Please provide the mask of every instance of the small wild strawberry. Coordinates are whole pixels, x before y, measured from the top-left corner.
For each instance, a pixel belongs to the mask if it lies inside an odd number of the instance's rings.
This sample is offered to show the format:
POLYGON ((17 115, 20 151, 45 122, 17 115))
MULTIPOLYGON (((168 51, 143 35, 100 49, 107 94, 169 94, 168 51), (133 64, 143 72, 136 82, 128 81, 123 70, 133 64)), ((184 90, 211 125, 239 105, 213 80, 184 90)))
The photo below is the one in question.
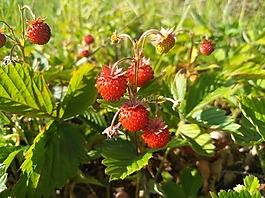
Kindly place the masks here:
POLYGON ((200 51, 203 55, 207 56, 211 54, 215 49, 213 44, 215 43, 213 42, 215 41, 206 39, 204 40, 200 43, 200 51))
POLYGON ((153 40, 154 43, 158 52, 162 54, 162 53, 166 53, 171 49, 174 47, 175 43, 175 37, 173 33, 173 28, 169 29, 165 30, 167 29, 162 28, 160 32, 161 32, 161 36, 160 34, 157 34, 155 38, 153 40))
POLYGON ((170 139, 170 133, 167 126, 163 123, 161 118, 155 118, 154 120, 150 120, 148 123, 147 127, 143 130, 142 135, 143 138, 149 147, 156 148, 161 148, 165 146, 166 146, 170 139))
POLYGON ((45 23, 43 22, 46 20, 39 18, 38 19, 30 21, 27 22, 31 24, 30 25, 27 30, 27 35, 31 42, 32 42, 35 44, 42 45, 46 44, 50 40, 51 34, 51 30, 49 26, 45 23))
POLYGON ((149 118, 149 113, 147 109, 140 103, 126 102, 127 103, 123 103, 119 114, 119 120, 123 127, 129 131, 134 132, 141 130, 147 125, 149 118))
MULTIPOLYGON (((150 80, 154 78, 154 72, 150 66, 149 65, 149 58, 147 61, 145 58, 141 58, 143 59, 140 59, 139 64, 137 83, 137 87, 140 87, 150 80)), ((127 69, 127 73, 126 74, 130 83, 133 84, 135 84, 135 63, 132 63, 130 67, 127 69)))
POLYGON ((121 98, 125 93, 127 89, 127 79, 123 72, 115 67, 110 68, 104 65, 102 65, 102 73, 97 77, 96 86, 97 89, 100 94, 105 100, 113 102, 121 98))
POLYGON ((87 36, 86 34, 83 38, 84 42, 88 45, 92 44, 94 41, 94 37, 92 35, 88 34, 87 36))
POLYGON ((0 48, 2 48, 6 43, 6 36, 2 33, 0 33, 0 48))
POLYGON ((85 49, 81 51, 80 54, 81 57, 88 57, 90 54, 90 50, 89 49, 85 49))

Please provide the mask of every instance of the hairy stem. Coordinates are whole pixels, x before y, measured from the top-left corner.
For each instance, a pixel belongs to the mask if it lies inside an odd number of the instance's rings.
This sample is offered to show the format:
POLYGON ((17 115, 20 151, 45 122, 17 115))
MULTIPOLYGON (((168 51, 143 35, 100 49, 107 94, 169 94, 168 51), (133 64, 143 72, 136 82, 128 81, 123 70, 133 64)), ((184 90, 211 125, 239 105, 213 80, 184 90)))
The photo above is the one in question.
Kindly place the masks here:
POLYGON ((159 175, 161 174, 164 163, 169 153, 170 149, 171 148, 167 148, 164 155, 163 159, 160 163, 159 167, 155 175, 154 180, 155 181, 157 181, 159 175))

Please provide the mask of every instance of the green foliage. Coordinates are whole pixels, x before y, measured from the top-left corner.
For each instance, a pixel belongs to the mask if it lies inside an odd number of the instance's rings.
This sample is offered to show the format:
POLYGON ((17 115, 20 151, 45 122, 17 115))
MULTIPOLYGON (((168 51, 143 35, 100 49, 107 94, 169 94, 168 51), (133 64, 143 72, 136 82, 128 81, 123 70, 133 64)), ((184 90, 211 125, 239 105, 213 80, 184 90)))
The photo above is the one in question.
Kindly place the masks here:
POLYGON ((76 128, 69 124, 62 122, 57 122, 55 121, 46 126, 46 129, 40 132, 36 138, 34 143, 27 152, 25 157, 26 159, 21 166, 22 173, 21 180, 16 185, 14 189, 14 195, 20 194, 20 197, 33 197, 48 196, 52 194, 54 188, 58 187, 59 188, 63 186, 69 178, 74 176, 77 173, 79 164, 86 158, 86 150, 84 146, 84 139, 76 128))
POLYGON ((101 162, 107 167, 105 171, 110 176, 109 180, 111 181, 112 180, 123 179, 135 172, 141 169, 146 165, 147 165, 148 161, 152 156, 152 153, 146 152, 142 153, 138 155, 136 149, 132 143, 132 142, 120 139, 117 139, 117 141, 113 140, 109 140, 104 143, 104 144, 100 146, 101 154, 105 159, 101 162))
POLYGON ((4 190, 8 188, 6 186, 5 184, 7 180, 7 175, 8 175, 5 170, 5 166, 4 164, 0 164, 0 193, 4 191, 4 190))
POLYGON ((264 140, 265 135, 264 133, 265 129, 264 129, 265 115, 265 100, 262 98, 258 98, 251 96, 244 96, 243 98, 242 96, 241 106, 242 112, 245 117, 252 125, 255 129, 262 137, 264 140))
MULTIPOLYGON (((170 171, 164 170, 165 166, 172 163, 168 153, 178 147, 190 145, 199 157, 212 157, 215 153, 215 147, 209 133, 213 130, 224 131, 231 136, 235 147, 259 145, 264 141, 265 104, 264 99, 265 82, 264 63, 265 46, 264 15, 265 4, 261 1, 223 1, 219 0, 197 1, 164 1, 160 0, 148 1, 89 1, 3 0, 0 4, 0 18, 10 24, 19 40, 24 38, 18 5, 28 4, 34 11, 36 16, 47 17, 46 23, 52 28, 52 37, 48 45, 36 47, 27 40, 21 42, 26 58, 23 65, 19 45, 12 49, 12 55, 20 60, 16 63, 0 68, 0 197, 50 197, 55 191, 70 192, 66 196, 73 196, 77 183, 99 186, 106 190, 109 197, 111 184, 106 181, 134 179, 135 173, 149 166, 157 171, 155 178, 148 178, 150 192, 165 197, 197 197, 202 186, 202 179, 197 170, 186 167, 183 172, 174 174, 174 183, 170 171), (177 35, 176 46, 163 56, 157 54, 151 40, 147 37, 143 55, 149 59, 156 77, 138 90, 137 99, 145 102, 152 118, 158 113, 168 126, 171 133, 171 140, 166 147, 158 149, 145 148, 142 144, 141 152, 131 136, 127 134, 116 140, 109 140, 101 134, 111 123, 114 115, 120 108, 121 103, 129 99, 128 93, 119 101, 112 103, 98 98, 95 81, 100 64, 111 64, 122 57, 134 57, 130 42, 125 39, 117 45, 110 45, 110 37, 114 31, 130 35, 136 41, 145 30, 152 29, 169 28, 174 26, 178 30, 191 30, 194 34, 193 47, 191 43, 191 34, 181 33, 177 35), (199 53, 200 37, 206 34, 216 42, 215 51, 212 55, 206 57, 199 53), (90 56, 86 58, 79 56, 80 49, 84 47, 83 36, 88 33, 94 36, 96 42, 89 46, 90 56), (104 177, 97 178, 94 164, 102 164, 106 167, 104 177), (195 80, 190 80, 190 75, 196 76, 195 80), (157 159, 163 158, 158 166, 157 159), (89 171, 80 165, 88 166, 89 171)), ((237 186, 236 190, 221 191, 216 194, 211 193, 211 197, 261 197, 257 178, 249 176, 244 179, 244 187, 237 186)), ((8 38, 7 43, 0 51, 1 60, 10 53, 15 41, 8 38)), ((138 188, 146 189, 145 183, 137 182, 138 188)), ((11 38, 11 32, 5 26, 5 34, 11 38)), ((30 12, 25 12, 26 19, 31 19, 30 12)))
POLYGON ((51 117, 55 116, 55 107, 52 96, 44 79, 42 75, 38 73, 34 73, 28 65, 14 64, 16 65, 11 64, 7 67, 0 67, 1 82, 0 91, 0 103, 1 101, 0 109, 3 111, 36 117, 41 116, 51 117))
POLYGON ((187 168, 181 173, 180 178, 180 184, 177 184, 171 181, 165 182, 162 186, 164 198, 172 198, 178 195, 178 197, 183 198, 189 197, 192 198, 196 198, 199 190, 202 184, 202 178, 198 171, 195 169, 187 168))
POLYGON ((215 145, 214 147, 213 142, 209 134, 197 125, 195 124, 184 124, 186 125, 182 125, 179 129, 184 138, 188 140, 195 151, 201 155, 213 155, 214 153, 215 145))
POLYGON ((244 185, 238 185, 233 189, 235 190, 230 190, 226 191, 222 190, 216 194, 210 192, 211 197, 214 198, 232 198, 236 197, 241 198, 261 198, 263 197, 258 190, 258 189, 260 186, 258 178, 252 175, 251 175, 244 177, 244 185))
POLYGON ((63 102, 62 100, 59 116, 62 119, 66 119, 76 115, 80 113, 84 113, 82 112, 87 109, 88 106, 92 105, 95 101, 97 95, 97 91, 95 87, 95 79, 94 77, 96 74, 94 70, 94 66, 92 65, 86 64, 82 66, 77 69, 79 70, 74 71, 73 77, 71 79, 69 83, 68 89, 65 96, 63 102), (76 106, 77 102, 80 105, 76 106))

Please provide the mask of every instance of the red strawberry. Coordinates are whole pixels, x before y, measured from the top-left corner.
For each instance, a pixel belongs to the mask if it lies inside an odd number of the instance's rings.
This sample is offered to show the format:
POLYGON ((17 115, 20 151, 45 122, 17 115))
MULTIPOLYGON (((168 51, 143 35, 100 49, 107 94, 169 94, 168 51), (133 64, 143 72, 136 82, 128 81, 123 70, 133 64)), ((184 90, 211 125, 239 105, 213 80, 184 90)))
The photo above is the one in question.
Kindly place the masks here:
POLYGON ((167 126, 163 123, 161 118, 155 118, 154 120, 150 120, 148 123, 148 126, 143 130, 142 137, 149 147, 156 148, 161 148, 165 146, 166 146, 170 139, 170 133, 167 126))
POLYGON ((175 38, 173 30, 173 28, 169 29, 165 30, 167 29, 162 28, 160 32, 162 33, 157 35, 153 40, 154 43, 158 52, 162 54, 162 53, 166 53, 171 49, 174 47, 175 43, 175 38), (162 36, 163 35, 165 36, 162 36))
POLYGON ((200 51, 203 55, 207 56, 211 54, 215 49, 213 43, 214 45, 214 41, 205 39, 206 40, 203 40, 200 44, 200 51))
POLYGON ((138 131, 142 129, 147 125, 149 118, 149 113, 147 109, 140 103, 126 102, 128 103, 123 103, 122 107, 121 108, 119 116, 119 120, 123 127, 129 131, 134 132, 138 131))
POLYGON ((102 72, 98 77, 96 82, 96 86, 98 90, 102 97, 108 101, 114 102, 115 101, 119 99, 125 94, 127 87, 127 79, 123 72, 115 67, 110 68, 104 65, 102 65, 102 72))
POLYGON ((51 35, 51 30, 49 26, 45 23, 44 24, 44 19, 38 18, 37 20, 29 21, 27 22, 31 24, 30 25, 27 30, 27 35, 31 42, 32 42, 35 44, 43 45, 47 43, 50 39, 51 35))
POLYGON ((6 36, 2 33, 0 33, 0 48, 2 48, 6 43, 6 36))
MULTIPOLYGON (((150 80, 154 78, 154 71, 152 69, 149 65, 149 60, 150 59, 146 60, 144 58, 140 60, 138 72, 137 87, 140 87, 144 84, 150 80)), ((126 74, 130 83, 133 84, 134 84, 135 77, 134 72, 135 74, 135 63, 133 63, 128 69, 126 74)))
POLYGON ((90 54, 90 50, 89 49, 85 49, 81 51, 80 56, 83 57, 88 57, 90 54))
POLYGON ((83 38, 84 42, 88 45, 92 44, 94 41, 94 37, 93 36, 88 34, 89 35, 85 35, 83 38))

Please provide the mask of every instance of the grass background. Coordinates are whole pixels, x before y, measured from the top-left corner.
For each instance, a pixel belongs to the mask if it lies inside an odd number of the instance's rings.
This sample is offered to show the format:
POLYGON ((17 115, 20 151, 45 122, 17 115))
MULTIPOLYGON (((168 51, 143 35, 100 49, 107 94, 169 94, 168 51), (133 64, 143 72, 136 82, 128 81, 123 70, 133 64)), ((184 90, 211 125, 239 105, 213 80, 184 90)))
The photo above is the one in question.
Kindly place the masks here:
MULTIPOLYGON (((221 53, 216 53, 213 61, 218 62, 218 56, 227 56, 230 51, 234 51, 238 47, 247 43, 254 44, 258 40, 264 37, 265 28, 264 15, 265 6, 264 1, 260 0, 249 1, 245 0, 209 0, 205 1, 189 0, 184 1, 180 0, 159 0, 149 1, 141 0, 137 1, 131 0, 96 1, 84 0, 53 0, 49 1, 41 0, 2 0, 0 4, 2 8, 0 11, 0 18, 10 24, 18 35, 21 33, 21 20, 18 5, 29 5, 37 17, 47 17, 46 21, 52 29, 52 38, 48 45, 40 46, 37 50, 30 47, 25 49, 32 64, 36 64, 36 61, 47 66, 48 62, 51 66, 62 64, 66 67, 72 67, 76 62, 76 56, 82 47, 82 37, 86 34, 91 34, 95 37, 94 50, 95 50, 94 59, 96 64, 107 63, 117 60, 119 57, 130 56, 131 54, 129 43, 122 46, 114 46, 110 45, 110 36, 115 31, 129 34, 134 38, 138 38, 142 32, 152 28, 156 29, 174 27, 178 29, 187 29, 193 31, 197 37, 197 41, 200 41, 200 35, 207 34, 213 39, 217 40, 217 47, 226 51, 221 53)), ((188 38, 184 38, 180 37, 178 41, 180 44, 180 49, 172 50, 165 60, 165 64, 171 64, 176 65, 181 58, 181 52, 185 53, 189 44, 185 44, 188 38)), ((157 61, 161 58, 157 55, 152 47, 148 51, 148 56, 157 61)), ((1 49, 0 53, 1 57, 8 53, 11 44, 4 49, 1 49)), ((28 11, 24 11, 27 19, 32 19, 28 11)), ((261 47, 263 51, 264 40, 263 38, 261 47)))

